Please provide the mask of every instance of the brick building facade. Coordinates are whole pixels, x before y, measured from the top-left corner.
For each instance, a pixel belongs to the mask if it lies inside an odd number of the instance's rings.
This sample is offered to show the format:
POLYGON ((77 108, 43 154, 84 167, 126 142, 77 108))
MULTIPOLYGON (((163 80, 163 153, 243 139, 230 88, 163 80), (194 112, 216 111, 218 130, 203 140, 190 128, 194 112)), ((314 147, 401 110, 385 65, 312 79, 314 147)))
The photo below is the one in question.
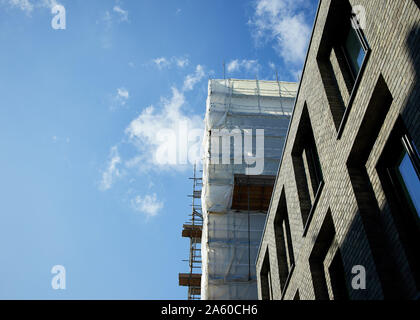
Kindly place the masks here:
POLYGON ((288 134, 268 213, 263 236, 257 258, 258 291, 260 299, 390 299, 394 298, 419 299, 420 285, 419 156, 420 144, 420 90, 419 85, 420 61, 420 10, 418 0, 321 0, 319 6, 288 134), (362 288, 365 270, 366 286, 362 288))

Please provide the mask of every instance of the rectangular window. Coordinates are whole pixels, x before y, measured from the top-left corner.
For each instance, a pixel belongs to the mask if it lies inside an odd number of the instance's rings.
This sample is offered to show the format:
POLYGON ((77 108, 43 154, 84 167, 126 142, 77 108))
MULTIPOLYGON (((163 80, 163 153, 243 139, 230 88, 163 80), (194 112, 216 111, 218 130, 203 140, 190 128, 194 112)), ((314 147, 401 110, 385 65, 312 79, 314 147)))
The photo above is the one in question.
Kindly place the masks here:
POLYGON ((332 0, 329 8, 326 22, 320 43, 317 55, 317 62, 324 88, 337 132, 337 138, 340 139, 360 85, 363 73, 366 67, 371 51, 369 45, 356 17, 352 12, 352 6, 348 0, 332 0))
POLYGON ((400 139, 394 151, 398 155, 393 162, 390 162, 387 167, 388 174, 399 197, 400 202, 404 203, 411 213, 416 217, 417 223, 419 223, 420 213, 420 164, 418 152, 408 136, 404 134, 400 139))
POLYGON ((414 164, 406 150, 405 149, 402 153, 395 169, 398 182, 401 188, 401 191, 410 207, 417 215, 420 218, 420 182, 419 177, 416 171, 414 164))
POLYGON ((350 27, 344 46, 345 55, 349 64, 352 74, 354 79, 356 79, 358 75, 365 57, 366 55, 366 51, 362 44, 361 39, 356 30, 352 27, 350 27))
POLYGON ((275 176, 267 176, 261 175, 259 176, 243 175, 238 174, 234 176, 234 186, 231 209, 234 210, 266 212, 268 210, 275 180, 275 176))
POLYGON ((399 118, 396 123, 382 154, 377 166, 378 175, 381 181, 382 186, 386 196, 385 209, 390 211, 399 235, 399 239, 404 249, 417 289, 420 290, 420 258, 419 254, 420 250, 420 158, 419 153, 409 135, 402 118, 399 118))
POLYGON ((308 111, 308 107, 305 103, 302 113, 292 152, 293 167, 301 210, 302 219, 304 227, 304 236, 305 236, 310 224, 311 219, 316 209, 323 187, 323 177, 320 160, 308 111))
POLYGON ((286 197, 283 189, 280 199, 276 214, 274 221, 274 228, 277 252, 278 265, 279 271, 280 285, 283 296, 286 289, 292 272, 294 267, 294 257, 291 233, 289 222, 286 201, 286 197))
POLYGON ((313 205, 317 193, 323 179, 321 167, 319 160, 318 154, 315 143, 312 136, 309 136, 303 152, 304 161, 307 180, 311 187, 311 200, 313 205))
POLYGON ((264 300, 273 300, 272 280, 270 266, 269 256, 269 252, 268 248, 267 248, 260 273, 261 295, 261 299, 264 300))

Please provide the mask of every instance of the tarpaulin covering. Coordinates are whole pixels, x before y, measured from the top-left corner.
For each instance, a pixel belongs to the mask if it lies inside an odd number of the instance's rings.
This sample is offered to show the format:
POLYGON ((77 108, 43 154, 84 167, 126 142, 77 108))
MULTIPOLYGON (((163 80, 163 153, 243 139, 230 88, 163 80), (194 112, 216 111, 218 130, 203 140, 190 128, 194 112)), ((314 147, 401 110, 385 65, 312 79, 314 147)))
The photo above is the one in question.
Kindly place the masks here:
POLYGON ((239 159, 235 154, 234 141, 240 141, 244 156, 249 156, 262 166, 262 170, 258 171, 259 175, 276 176, 297 90, 297 83, 269 81, 225 79, 227 80, 209 80, 205 122, 203 173, 202 207, 204 220, 202 236, 202 266, 201 299, 257 299, 257 289, 255 269, 255 260, 266 217, 265 212, 231 210, 235 176, 251 174, 249 169, 256 166, 246 164, 243 157, 239 159), (246 154, 245 145, 245 134, 252 137, 252 148, 246 154), (215 133, 228 135, 231 142, 228 146, 215 133), (263 130, 263 144, 258 143, 258 130, 263 130), (228 151, 228 163, 223 164, 222 157, 228 151), (216 153, 214 146, 216 138, 220 145, 216 153), (214 161, 219 152, 218 163, 214 161))

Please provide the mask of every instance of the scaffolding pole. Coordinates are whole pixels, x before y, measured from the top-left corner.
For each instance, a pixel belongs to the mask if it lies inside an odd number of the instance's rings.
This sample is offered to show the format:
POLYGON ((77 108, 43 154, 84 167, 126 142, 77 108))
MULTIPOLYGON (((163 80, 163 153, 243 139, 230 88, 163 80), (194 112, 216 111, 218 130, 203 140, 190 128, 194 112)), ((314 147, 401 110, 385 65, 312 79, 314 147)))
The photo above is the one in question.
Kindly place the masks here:
POLYGON ((197 176, 197 168, 194 164, 194 173, 193 177, 188 179, 193 180, 193 193, 187 197, 192 198, 192 213, 189 215, 190 219, 183 225, 182 236, 190 239, 189 254, 189 259, 184 261, 189 263, 189 273, 179 273, 179 286, 188 286, 188 300, 199 300, 201 297, 201 273, 197 273, 197 269, 201 272, 202 257, 201 259, 201 241, 203 221, 201 202, 202 178, 197 176))

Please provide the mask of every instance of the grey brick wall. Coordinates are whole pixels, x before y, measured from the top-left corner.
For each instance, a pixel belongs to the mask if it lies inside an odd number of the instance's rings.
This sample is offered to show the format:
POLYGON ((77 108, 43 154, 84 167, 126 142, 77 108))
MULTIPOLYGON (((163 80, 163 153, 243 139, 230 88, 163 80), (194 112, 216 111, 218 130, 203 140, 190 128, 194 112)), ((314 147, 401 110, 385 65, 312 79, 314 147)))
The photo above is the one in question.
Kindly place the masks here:
MULTIPOLYGON (((326 97, 332 90, 324 85, 320 70, 325 67, 319 64, 317 59, 323 34, 328 31, 325 27, 332 0, 321 0, 292 120, 269 211, 257 261, 257 270, 260 299, 262 286, 260 273, 265 255, 268 249, 274 299, 293 299, 298 291, 301 300, 316 299, 309 259, 327 212, 331 212, 335 231, 334 244, 340 249, 350 299, 384 299, 384 275, 394 278, 396 297, 413 298, 419 295, 392 217, 376 167, 391 133, 400 115, 416 147, 420 150, 420 91, 419 87, 420 57, 420 10, 414 0, 349 0, 350 5, 362 5, 366 11, 366 27, 363 31, 370 48, 371 52, 342 133, 338 138, 338 120, 343 117, 335 112, 334 97, 326 97), (308 111, 323 173, 325 183, 305 237, 297 186, 292 158, 292 151, 305 104, 308 111), (351 179, 347 163, 373 93, 381 75, 384 79, 393 99, 366 163, 367 178, 357 181, 357 175, 351 179), (295 266, 285 291, 280 289, 276 244, 274 233, 274 219, 283 188, 285 192, 295 259, 295 266), (366 223, 366 217, 360 213, 364 210, 362 196, 357 197, 355 190, 366 190, 368 180, 375 203, 380 210, 379 218, 384 232, 372 233, 366 223), (352 278, 351 270, 354 265, 362 265, 366 268, 367 280, 367 290, 354 290, 349 286, 352 278), (382 241, 384 236, 390 262, 378 265, 374 252, 382 252, 373 244, 382 241)), ((332 54, 331 61, 333 73, 339 69, 336 56, 332 54)), ((347 87, 343 79, 337 76, 338 87, 342 90, 347 87)), ((333 255, 328 253, 324 263, 328 266, 333 255)), ((348 103, 350 93, 344 93, 344 105, 348 103)))

